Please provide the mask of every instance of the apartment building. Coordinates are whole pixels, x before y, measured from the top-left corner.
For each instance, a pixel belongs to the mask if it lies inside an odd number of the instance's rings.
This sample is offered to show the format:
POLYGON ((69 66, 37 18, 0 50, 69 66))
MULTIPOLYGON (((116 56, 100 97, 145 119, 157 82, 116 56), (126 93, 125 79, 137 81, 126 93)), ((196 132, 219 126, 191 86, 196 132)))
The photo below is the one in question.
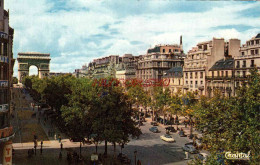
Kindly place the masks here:
POLYGON ((158 81, 162 79, 164 73, 173 67, 179 67, 183 66, 184 62, 185 54, 183 53, 182 44, 182 36, 180 40, 180 45, 174 44, 176 45, 156 45, 154 48, 148 49, 147 54, 145 55, 140 56, 138 61, 136 73, 136 78, 141 80, 144 82, 147 80, 151 80, 158 81))
POLYGON ((0 65, 0 117, 0 156, 1 154, 0 160, 0 164, 12 164, 12 138, 14 137, 14 133, 13 128, 10 123, 10 116, 12 104, 11 99, 12 80, 13 68, 15 60, 13 58, 13 39, 14 31, 9 25, 9 12, 4 9, 4 0, 0 0, 0 54, 1 58, 0 65))
POLYGON ((192 48, 188 53, 187 57, 184 61, 184 84, 183 89, 184 87, 184 93, 188 91, 197 91, 201 95, 206 95, 207 91, 206 87, 207 85, 206 76, 212 76, 209 71, 213 66, 216 62, 225 58, 226 57, 230 57, 234 54, 238 55, 238 52, 240 44, 240 40, 236 39, 231 39, 227 42, 225 42, 223 38, 218 39, 216 38, 211 39, 213 40, 198 43, 196 47, 192 48))
POLYGON ((239 51, 240 51, 239 55, 234 57, 235 65, 235 87, 236 87, 240 86, 242 82, 246 82, 249 74, 250 74, 249 70, 256 66, 259 70, 260 68, 260 34, 259 32, 256 36, 251 38, 250 40, 246 41, 246 44, 243 44, 239 51))
POLYGON ((177 91, 183 92, 183 68, 181 67, 174 67, 169 70, 167 70, 163 77, 163 81, 165 85, 164 87, 163 85, 164 91, 167 88, 169 88, 171 92, 171 95, 174 95, 172 94, 179 92, 177 91))

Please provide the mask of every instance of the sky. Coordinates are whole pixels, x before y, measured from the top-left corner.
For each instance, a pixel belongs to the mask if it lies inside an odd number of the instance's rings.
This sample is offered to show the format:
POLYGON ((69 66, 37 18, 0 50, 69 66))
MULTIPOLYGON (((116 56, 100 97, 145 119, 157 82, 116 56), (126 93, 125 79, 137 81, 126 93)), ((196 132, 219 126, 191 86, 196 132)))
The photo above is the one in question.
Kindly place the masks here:
MULTIPOLYGON (((226 39, 237 38, 241 40, 241 44, 250 39, 260 32, 260 2, 236 1, 185 1, 163 0, 36 0, 5 0, 5 9, 9 9, 10 13, 10 26, 15 29, 14 38, 14 58, 17 57, 18 52, 33 52, 50 53, 51 57, 50 72, 72 72, 96 58, 112 55, 122 55, 130 53, 134 55, 141 55, 146 53, 149 48, 159 44, 179 44, 180 35, 183 35, 183 44, 184 52, 186 53, 199 42, 211 40, 213 37, 226 39)), ((17 61, 14 68, 14 76, 17 76, 17 61)), ((36 67, 31 72, 37 73, 36 67)))

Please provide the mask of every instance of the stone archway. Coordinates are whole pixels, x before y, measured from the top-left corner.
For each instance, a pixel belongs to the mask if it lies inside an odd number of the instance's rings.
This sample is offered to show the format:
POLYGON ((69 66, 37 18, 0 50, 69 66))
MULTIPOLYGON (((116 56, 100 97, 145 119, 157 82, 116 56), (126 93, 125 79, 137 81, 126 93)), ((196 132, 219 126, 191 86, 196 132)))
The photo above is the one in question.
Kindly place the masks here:
POLYGON ((48 76, 49 74, 50 68, 49 70, 49 65, 51 58, 50 59, 50 54, 38 53, 34 52, 30 52, 28 53, 18 53, 18 59, 17 57, 18 65, 18 82, 21 83, 23 78, 29 75, 29 70, 30 66, 36 66, 38 69, 38 77, 41 78, 48 76))

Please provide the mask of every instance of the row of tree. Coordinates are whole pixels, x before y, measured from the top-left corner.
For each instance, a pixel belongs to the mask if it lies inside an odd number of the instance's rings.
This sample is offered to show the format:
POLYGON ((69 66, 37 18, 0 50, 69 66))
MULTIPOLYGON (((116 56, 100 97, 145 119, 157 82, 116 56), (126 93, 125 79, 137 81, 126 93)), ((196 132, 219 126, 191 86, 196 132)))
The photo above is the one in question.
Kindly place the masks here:
POLYGON ((93 86, 92 80, 88 79, 77 79, 69 75, 55 77, 40 79, 36 77, 26 77, 24 80, 24 84, 36 101, 44 101, 53 108, 51 109, 56 112, 58 124, 64 133, 65 133, 74 141, 84 142, 88 139, 91 139, 96 145, 96 150, 98 144, 103 141, 105 142, 105 154, 107 154, 107 142, 112 143, 116 148, 116 144, 122 145, 128 143, 130 137, 137 138, 141 133, 132 117, 134 113, 131 106, 133 103, 131 99, 117 83, 115 83, 111 86, 106 87, 97 85, 93 86))
MULTIPOLYGON (((122 89, 116 80, 114 85, 93 85, 92 81, 88 79, 77 79, 70 76, 63 76, 40 80, 34 77, 29 77, 25 79, 24 83, 26 87, 35 93, 35 99, 43 99, 58 112, 70 135, 76 135, 82 139, 95 134, 94 138, 97 143, 103 141, 115 144, 126 144, 129 140, 128 136, 138 136, 140 133, 131 117, 133 114, 133 105, 140 105, 144 108, 150 107, 153 111, 153 119, 159 114, 163 114, 164 118, 168 114, 183 115, 195 118, 195 128, 203 132, 203 141, 208 147, 212 155, 209 159, 209 164, 215 164, 219 163, 219 156, 223 151, 251 153, 250 163, 255 163, 259 162, 260 140, 260 76, 256 69, 251 71, 251 75, 246 84, 241 87, 235 97, 228 98, 224 97, 216 90, 213 98, 209 98, 201 96, 199 100, 196 92, 188 92, 184 94, 179 91, 173 95, 168 88, 156 87, 150 88, 150 90, 146 90, 140 86, 127 86, 122 89)), ((227 161, 229 164, 242 162, 236 161, 227 161)))

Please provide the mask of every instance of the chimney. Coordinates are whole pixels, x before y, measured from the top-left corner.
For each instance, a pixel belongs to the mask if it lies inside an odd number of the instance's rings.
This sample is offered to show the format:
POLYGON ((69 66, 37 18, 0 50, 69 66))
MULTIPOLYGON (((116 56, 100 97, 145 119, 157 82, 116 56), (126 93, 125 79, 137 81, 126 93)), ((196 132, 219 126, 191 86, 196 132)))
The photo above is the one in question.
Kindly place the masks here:
POLYGON ((182 34, 180 37, 180 45, 181 51, 183 49, 182 42, 182 34))

